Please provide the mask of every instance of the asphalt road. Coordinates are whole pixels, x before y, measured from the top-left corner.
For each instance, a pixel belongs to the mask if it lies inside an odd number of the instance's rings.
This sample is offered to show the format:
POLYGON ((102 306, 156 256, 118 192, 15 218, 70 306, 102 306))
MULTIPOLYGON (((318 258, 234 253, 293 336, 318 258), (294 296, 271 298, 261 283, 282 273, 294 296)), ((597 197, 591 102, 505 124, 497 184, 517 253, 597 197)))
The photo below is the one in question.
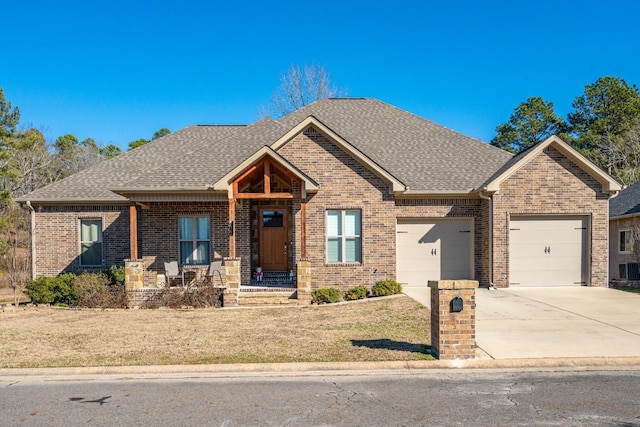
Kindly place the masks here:
POLYGON ((0 426, 98 426, 141 425, 194 426, 198 425, 225 426, 259 425, 264 426, 386 426, 407 425, 476 426, 552 425, 559 426, 640 426, 640 370, 589 372, 509 372, 489 370, 451 370, 411 374, 387 372, 356 375, 251 377, 243 378, 189 378, 188 374, 180 378, 110 378, 103 376, 81 379, 0 377, 0 426))

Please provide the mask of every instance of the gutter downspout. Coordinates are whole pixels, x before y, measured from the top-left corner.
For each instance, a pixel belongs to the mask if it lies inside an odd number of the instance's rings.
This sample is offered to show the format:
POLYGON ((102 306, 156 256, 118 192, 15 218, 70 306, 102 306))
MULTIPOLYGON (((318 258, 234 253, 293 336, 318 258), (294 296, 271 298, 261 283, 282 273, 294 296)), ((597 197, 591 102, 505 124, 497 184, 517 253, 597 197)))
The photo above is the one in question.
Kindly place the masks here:
POLYGON ((36 278, 36 263, 35 250, 36 252, 35 243, 35 210, 32 205, 30 201, 26 201, 25 204, 30 212, 30 243, 31 249, 30 247, 31 255, 31 278, 34 279, 36 278))
POLYGON ((482 188, 478 193, 479 197, 482 199, 488 200, 489 204, 489 267, 489 289, 495 289, 495 285, 493 282, 493 200, 492 195, 488 196, 484 195, 482 188))

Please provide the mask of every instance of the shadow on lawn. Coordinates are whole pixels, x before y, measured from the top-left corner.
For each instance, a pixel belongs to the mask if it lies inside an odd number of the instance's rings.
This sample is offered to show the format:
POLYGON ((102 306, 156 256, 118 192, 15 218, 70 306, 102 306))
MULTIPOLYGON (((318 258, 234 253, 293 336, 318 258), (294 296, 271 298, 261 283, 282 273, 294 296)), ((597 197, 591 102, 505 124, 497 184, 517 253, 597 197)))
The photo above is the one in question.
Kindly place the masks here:
POLYGON ((385 349, 398 351, 411 352, 425 354, 429 354, 431 346, 423 344, 416 344, 400 341, 396 341, 388 339, 380 339, 376 340, 351 340, 353 346, 364 347, 375 349, 385 349))

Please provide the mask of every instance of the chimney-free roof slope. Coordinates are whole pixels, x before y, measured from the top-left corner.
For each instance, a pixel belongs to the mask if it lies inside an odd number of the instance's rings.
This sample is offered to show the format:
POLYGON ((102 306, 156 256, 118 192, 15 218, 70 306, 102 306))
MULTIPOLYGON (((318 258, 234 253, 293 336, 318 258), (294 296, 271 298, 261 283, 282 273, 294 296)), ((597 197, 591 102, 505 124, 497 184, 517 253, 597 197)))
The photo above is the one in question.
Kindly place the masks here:
POLYGON ((333 132, 365 155, 374 163, 407 186, 411 193, 468 193, 478 188, 485 182, 511 158, 511 154, 375 99, 352 98, 340 99, 330 98, 317 101, 278 120, 266 118, 248 126, 191 126, 156 140, 20 198, 19 201, 62 202, 126 202, 126 198, 118 193, 154 191, 200 191, 211 186, 262 147, 272 145, 308 117, 313 116, 333 132))
POLYGON ((631 215, 640 215, 640 181, 624 189, 614 198, 610 199, 609 206, 609 214, 610 218, 631 215))

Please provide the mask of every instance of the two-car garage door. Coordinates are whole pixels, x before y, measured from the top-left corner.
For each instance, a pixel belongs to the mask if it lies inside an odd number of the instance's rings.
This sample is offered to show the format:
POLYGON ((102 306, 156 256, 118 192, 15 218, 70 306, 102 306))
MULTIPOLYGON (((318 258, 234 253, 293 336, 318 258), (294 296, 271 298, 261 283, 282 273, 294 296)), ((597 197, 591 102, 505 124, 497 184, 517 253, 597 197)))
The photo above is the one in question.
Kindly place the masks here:
POLYGON ((562 216, 548 217, 544 216, 530 217, 511 217, 509 229, 509 249, 510 285, 539 286, 555 286, 580 285, 586 282, 588 218, 581 216, 562 216))
POLYGON ((473 254, 473 222, 470 218, 454 219, 407 219, 399 218, 397 222, 396 250, 397 254, 397 281, 404 286, 426 286, 429 280, 464 279, 473 279, 473 254))
MULTIPOLYGON (((511 216, 509 225, 508 250, 509 285, 534 286, 561 286, 585 284, 588 280, 588 262, 589 220, 588 216, 511 216)), ((458 219, 406 219, 398 218, 397 223, 396 250, 397 280, 405 286, 425 286, 429 280, 463 279, 473 279, 473 220, 468 218, 458 219)))

